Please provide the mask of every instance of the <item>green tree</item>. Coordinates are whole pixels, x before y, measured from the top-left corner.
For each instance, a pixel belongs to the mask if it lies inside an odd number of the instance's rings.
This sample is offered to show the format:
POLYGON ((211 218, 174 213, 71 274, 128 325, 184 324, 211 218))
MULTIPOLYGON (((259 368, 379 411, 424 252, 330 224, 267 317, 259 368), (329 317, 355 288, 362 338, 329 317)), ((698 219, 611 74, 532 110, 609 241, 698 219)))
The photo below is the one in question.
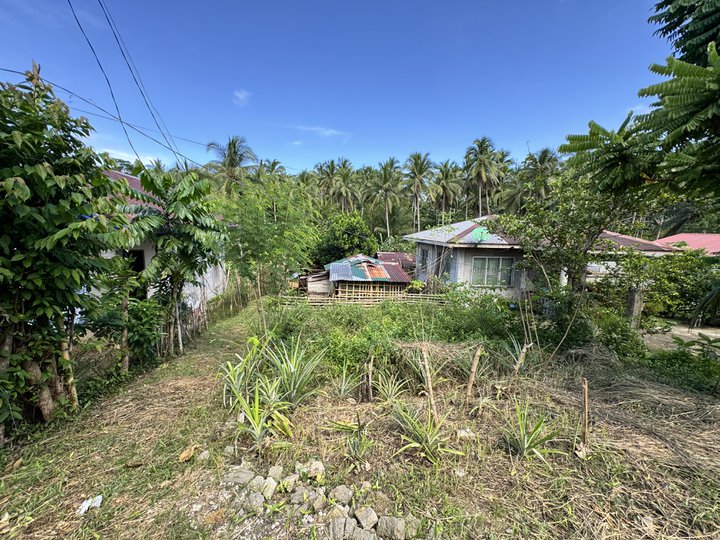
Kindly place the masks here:
POLYGON ((443 221, 445 219, 446 211, 450 209, 462 193, 461 169, 456 163, 448 160, 436 165, 436 172, 433 183, 429 187, 429 195, 432 201, 438 204, 443 221))
POLYGON ((649 18, 650 22, 661 25, 656 33, 669 40, 677 52, 680 60, 698 65, 707 65, 707 48, 710 42, 720 42, 720 0, 662 0, 655 5, 655 14, 649 18))
POLYGON ((491 189, 499 183, 502 174, 501 157, 496 150, 491 140, 485 136, 480 139, 476 139, 471 146, 466 149, 464 167, 469 181, 476 191, 478 208, 478 216, 483 216, 483 192, 486 192, 486 206, 487 214, 490 214, 489 198, 488 196, 491 189))
POLYGON ((349 213, 340 213, 333 216, 325 226, 321 228, 320 237, 313 256, 314 263, 323 265, 327 263, 360 253, 370 256, 375 256, 378 249, 378 243, 367 225, 357 211, 349 213))
POLYGON ((421 153, 417 152, 411 154, 408 158, 405 164, 405 169, 406 189, 411 193, 413 201, 413 214, 414 230, 418 232, 421 228, 420 221, 422 198, 433 175, 434 165, 430 159, 428 153, 421 153))
POLYGON ((116 210, 122 185, 102 174, 106 165, 96 153, 82 143, 92 131, 86 118, 72 118, 67 105, 55 97, 51 87, 40 79, 39 67, 35 66, 21 84, 0 83, 0 229, 0 425, 35 406, 45 421, 50 420, 59 406, 67 403, 72 410, 79 407, 72 364, 69 353, 69 327, 77 312, 87 306, 90 300, 88 292, 105 264, 100 252, 121 246, 121 236, 116 231, 131 234, 127 218, 116 210))
POLYGON ((244 137, 236 136, 231 136, 225 145, 215 141, 211 141, 207 146, 207 150, 215 153, 216 159, 210 162, 208 166, 216 175, 219 185, 224 192, 229 195, 237 192, 241 189, 243 180, 248 171, 249 166, 256 162, 257 158, 244 137))
POLYGON ((193 282, 211 265, 219 262, 220 249, 225 237, 225 228, 214 213, 209 196, 212 185, 209 180, 201 178, 194 172, 184 174, 178 171, 164 173, 154 170, 142 172, 140 178, 145 194, 135 193, 133 197, 142 200, 145 204, 129 206, 129 212, 135 216, 135 224, 155 246, 156 254, 141 275, 147 282, 155 284, 161 297, 165 299, 168 308, 167 341, 166 354, 173 355, 177 338, 179 352, 183 353, 182 332, 180 313, 183 289, 186 283, 193 282))
POLYGON ((395 207, 400 204, 401 200, 400 195, 402 187, 402 175, 398 161, 394 158, 390 158, 379 164, 379 168, 374 177, 374 181, 369 185, 370 201, 382 204, 384 212, 387 238, 391 236, 390 219, 390 214, 395 207))

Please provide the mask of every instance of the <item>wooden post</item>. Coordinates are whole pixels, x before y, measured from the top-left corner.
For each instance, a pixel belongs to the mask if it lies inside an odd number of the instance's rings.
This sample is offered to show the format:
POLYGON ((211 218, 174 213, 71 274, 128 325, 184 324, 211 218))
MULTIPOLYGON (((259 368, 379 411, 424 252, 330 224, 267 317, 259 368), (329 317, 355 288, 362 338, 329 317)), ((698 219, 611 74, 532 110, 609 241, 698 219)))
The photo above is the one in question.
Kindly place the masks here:
POLYGON ((582 424, 581 441, 584 448, 587 448, 588 443, 589 421, 589 388, 587 379, 583 377, 582 382, 582 424))
POLYGON ((524 363, 528 350, 534 345, 531 343, 525 343, 522 348, 517 360, 514 366, 514 375, 517 376, 524 363))
POLYGON ((368 389, 367 394, 369 403, 373 401, 373 372, 374 354, 371 354, 368 367, 368 381, 367 379, 368 389))
POLYGON ((123 373, 127 374, 129 370, 129 358, 128 335, 128 325, 129 315, 128 317, 129 299, 125 296, 121 302, 121 316, 123 327, 120 340, 121 360, 121 368, 123 373))
POLYGON ((484 352, 484 348, 480 345, 475 352, 473 357, 466 393, 466 406, 469 406, 471 401, 472 395, 472 391, 475 379, 476 373, 480 358, 484 352))
POLYGON ((429 359, 426 345, 423 343, 421 347, 423 362, 423 367, 425 374, 428 396, 429 401, 435 425, 439 425, 439 416, 437 410, 432 384, 432 377, 430 369, 429 359))
POLYGON ((633 329, 637 329, 640 327, 644 305, 644 297, 642 289, 639 287, 631 287, 628 292, 628 300, 626 312, 627 318, 629 319, 630 325, 633 329))

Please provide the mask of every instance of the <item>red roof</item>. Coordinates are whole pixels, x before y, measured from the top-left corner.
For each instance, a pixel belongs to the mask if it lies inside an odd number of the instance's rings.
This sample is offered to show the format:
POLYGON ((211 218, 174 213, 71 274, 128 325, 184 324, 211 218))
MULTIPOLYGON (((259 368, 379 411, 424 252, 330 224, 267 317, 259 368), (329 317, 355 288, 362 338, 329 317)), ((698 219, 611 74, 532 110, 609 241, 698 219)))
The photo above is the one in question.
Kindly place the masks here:
POLYGON ((689 249, 704 249, 710 255, 720 255, 720 234, 704 233, 682 233, 673 235, 658 240, 658 242, 667 245, 671 245, 681 243, 685 243, 689 249))
MULTIPOLYGON (((120 172, 118 171, 110 170, 104 172, 105 175, 114 180, 119 180, 123 179, 127 181, 131 189, 147 195, 146 190, 142 187, 141 180, 137 177, 120 172)), ((146 205, 156 209, 160 209, 156 204, 149 203, 133 198, 128 198, 128 203, 135 205, 146 205)))
POLYGON ((646 252, 670 252, 675 251, 675 248, 662 243, 659 241, 651 241, 606 230, 600 236, 601 240, 606 240, 623 247, 631 248, 646 252))

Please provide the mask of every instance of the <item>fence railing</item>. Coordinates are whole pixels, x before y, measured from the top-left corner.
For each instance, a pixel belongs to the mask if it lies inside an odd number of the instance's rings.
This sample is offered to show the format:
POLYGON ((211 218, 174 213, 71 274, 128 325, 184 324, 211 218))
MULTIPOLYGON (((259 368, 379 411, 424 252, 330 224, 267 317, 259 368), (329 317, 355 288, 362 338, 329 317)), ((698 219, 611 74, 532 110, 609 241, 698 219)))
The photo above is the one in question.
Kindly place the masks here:
POLYGON ((364 306, 370 306, 377 305, 387 300, 395 302, 410 303, 428 303, 444 304, 448 301, 446 295, 438 294, 411 294, 407 293, 397 294, 398 293, 385 294, 376 291, 372 293, 368 292, 362 292, 348 293, 326 297, 322 296, 296 296, 282 295, 278 297, 278 301, 284 305, 306 304, 316 306, 325 306, 339 304, 352 304, 364 306))

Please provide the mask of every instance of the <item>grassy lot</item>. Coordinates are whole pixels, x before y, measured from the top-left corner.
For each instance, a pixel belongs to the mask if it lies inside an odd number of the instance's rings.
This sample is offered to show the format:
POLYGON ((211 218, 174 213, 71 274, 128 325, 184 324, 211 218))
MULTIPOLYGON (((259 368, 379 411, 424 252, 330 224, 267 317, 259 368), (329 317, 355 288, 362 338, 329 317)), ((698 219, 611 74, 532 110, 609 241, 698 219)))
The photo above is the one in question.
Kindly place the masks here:
POLYGON ((176 506, 192 495, 198 477, 213 473, 197 463, 178 463, 178 455, 193 443, 212 448, 214 440, 221 448, 224 442, 215 440, 227 416, 223 411, 215 377, 219 363, 232 358, 245 337, 246 327, 241 316, 215 324, 186 356, 164 364, 124 387, 121 392, 90 406, 76 418, 50 427, 25 444, 0 454, 0 507, 11 516, 4 533, 23 538, 170 538, 198 537, 189 531, 186 515, 176 510, 176 506), (102 494, 105 499, 100 509, 81 517, 75 513, 84 499, 102 494))
MULTIPOLYGON (((260 460, 241 439, 235 459, 222 453, 234 438, 227 430, 217 372, 220 363, 233 359, 250 332, 249 313, 215 324, 185 357, 169 362, 85 410, 78 418, 51 427, 28 442, 1 454, 0 507, 10 516, 2 524, 11 538, 248 538, 249 530, 233 518, 232 502, 220 497, 219 479, 228 466, 248 456, 263 467, 280 463, 291 470, 296 460, 321 459, 327 467, 327 486, 368 482, 389 496, 397 514, 412 513, 441 538, 494 539, 527 538, 720 538, 720 400, 662 384, 625 367, 601 348, 585 348, 549 365, 535 365, 515 375, 489 359, 480 366, 476 392, 470 407, 464 404, 465 382, 452 367, 455 361, 472 353, 470 342, 432 342, 431 355, 438 368, 435 388, 444 444, 464 454, 444 456, 435 468, 413 450, 397 454, 404 443, 388 402, 361 403, 339 396, 330 365, 324 367, 317 392, 292 413, 293 436, 289 443, 268 447, 260 460), (545 459, 525 459, 508 452, 506 436, 518 432, 515 403, 528 404, 532 423, 543 417, 545 434, 553 433, 545 459), (354 422, 358 417, 369 424, 366 432, 372 443, 362 467, 350 469, 344 433, 327 429, 331 422, 354 422), (582 459, 573 454, 579 427, 579 380, 589 378, 593 421, 588 456, 582 459), (211 451, 210 460, 179 463, 179 454, 192 445, 211 451), (81 517, 74 513, 84 499, 100 494, 105 498, 101 507, 81 517)), ((318 336, 332 333, 324 325, 356 323, 344 333, 340 355, 367 326, 344 312, 324 312, 327 319, 302 324, 303 337, 314 340, 310 326, 317 325, 318 336)), ((412 383, 400 398, 407 408, 426 415, 427 396, 412 383)), ((287 520, 273 538, 311 538, 313 533, 300 522, 287 520)), ((395 350, 411 351, 418 343, 393 341, 395 350)), ((404 374, 403 360, 396 356, 394 367, 404 374)), ((373 311, 373 324, 382 318, 373 311)))

